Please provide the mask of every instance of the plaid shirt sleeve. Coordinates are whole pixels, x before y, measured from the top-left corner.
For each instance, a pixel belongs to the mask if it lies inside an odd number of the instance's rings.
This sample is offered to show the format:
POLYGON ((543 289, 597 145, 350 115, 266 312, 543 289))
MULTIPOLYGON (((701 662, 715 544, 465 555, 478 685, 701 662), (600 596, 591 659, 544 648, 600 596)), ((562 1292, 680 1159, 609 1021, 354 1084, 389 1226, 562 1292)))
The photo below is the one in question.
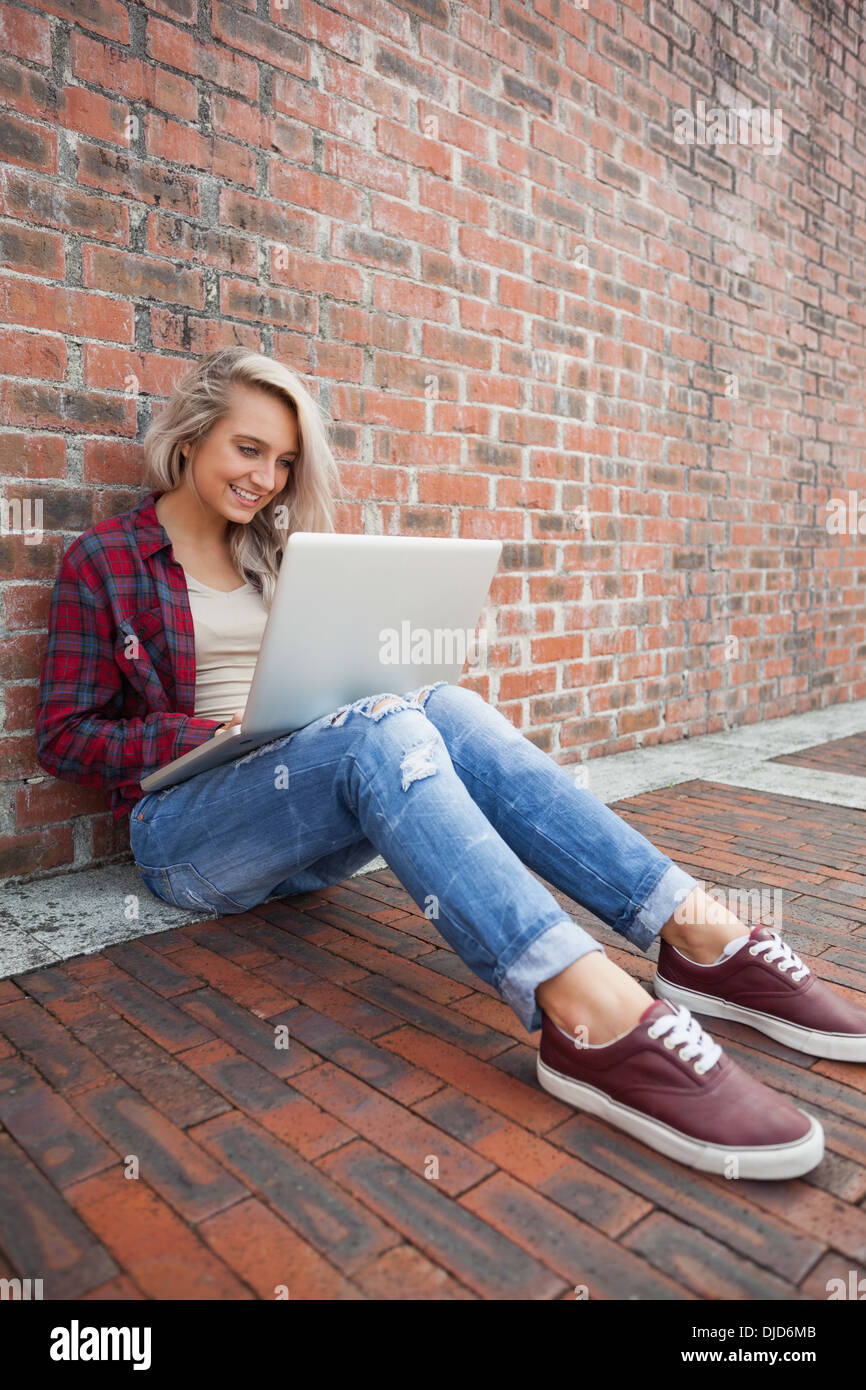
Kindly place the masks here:
POLYGON ((128 718, 134 706, 116 655, 118 636, 109 601, 97 568, 73 545, 64 557, 51 599, 48 641, 42 667, 36 738, 38 761, 45 770, 59 778, 81 784, 115 788, 137 785, 144 776, 200 744, 213 734, 219 722, 179 713, 156 711, 128 718))

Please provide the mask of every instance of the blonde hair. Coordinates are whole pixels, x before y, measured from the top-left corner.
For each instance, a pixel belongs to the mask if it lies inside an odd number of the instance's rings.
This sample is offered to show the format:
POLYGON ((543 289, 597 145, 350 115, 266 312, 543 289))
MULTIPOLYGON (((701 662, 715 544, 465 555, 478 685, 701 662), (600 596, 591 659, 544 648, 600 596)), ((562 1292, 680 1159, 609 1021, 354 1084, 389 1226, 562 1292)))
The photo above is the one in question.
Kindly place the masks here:
MULTIPOLYGON (((230 414, 232 389, 237 383, 263 389, 282 399, 295 413, 298 431, 298 458, 291 468, 285 488, 247 523, 228 522, 228 540, 232 560, 245 579, 258 589, 266 606, 270 607, 283 550, 289 534, 296 530, 334 532, 335 500, 342 500, 339 472, 328 441, 326 423, 317 402, 294 372, 269 356, 241 347, 227 347, 205 354, 179 382, 161 413, 149 426, 144 437, 145 485, 159 492, 172 490, 180 484, 199 444, 218 421, 230 414), (183 457, 180 449, 190 445, 188 458, 183 457)), ((188 481, 193 493, 199 498, 191 468, 188 481)))

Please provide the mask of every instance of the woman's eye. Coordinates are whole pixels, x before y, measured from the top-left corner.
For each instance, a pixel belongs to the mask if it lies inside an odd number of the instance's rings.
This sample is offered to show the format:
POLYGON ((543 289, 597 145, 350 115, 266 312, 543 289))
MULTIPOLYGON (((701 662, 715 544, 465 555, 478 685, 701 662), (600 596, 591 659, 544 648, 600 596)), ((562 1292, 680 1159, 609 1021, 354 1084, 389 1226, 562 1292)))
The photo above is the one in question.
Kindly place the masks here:
MULTIPOLYGON (((258 453, 258 449, 253 446, 238 446, 240 452, 249 455, 254 455, 258 453)), ((282 466, 289 469, 297 459, 293 458, 291 459, 283 459, 279 461, 282 466)))

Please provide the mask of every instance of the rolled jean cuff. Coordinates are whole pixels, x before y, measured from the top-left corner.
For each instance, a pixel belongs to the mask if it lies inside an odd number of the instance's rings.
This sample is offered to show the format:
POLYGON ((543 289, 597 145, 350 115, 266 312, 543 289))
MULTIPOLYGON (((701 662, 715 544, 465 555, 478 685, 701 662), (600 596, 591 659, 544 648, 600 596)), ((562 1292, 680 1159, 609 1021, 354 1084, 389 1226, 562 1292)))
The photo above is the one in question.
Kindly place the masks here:
POLYGON ((603 946, 571 919, 561 919, 540 933, 509 967, 498 986, 500 993, 529 1032, 535 1032, 542 1027, 542 1014, 535 998, 535 990, 538 985, 552 978, 590 951, 601 951, 605 954, 603 946))
POLYGON ((624 935, 645 952, 652 944, 665 924, 673 914, 677 906, 699 885, 697 880, 676 864, 671 863, 638 909, 630 929, 624 935))

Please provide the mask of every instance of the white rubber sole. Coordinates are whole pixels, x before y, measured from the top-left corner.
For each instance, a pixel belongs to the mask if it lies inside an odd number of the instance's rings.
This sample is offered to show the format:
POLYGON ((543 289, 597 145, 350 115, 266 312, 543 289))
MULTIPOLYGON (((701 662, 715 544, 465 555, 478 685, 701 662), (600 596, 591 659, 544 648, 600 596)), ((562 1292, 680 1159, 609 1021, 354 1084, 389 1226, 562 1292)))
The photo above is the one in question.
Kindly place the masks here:
POLYGON ((824 1156, 824 1131, 820 1123, 809 1115, 810 1128, 806 1135, 791 1144, 747 1147, 715 1145, 693 1138, 665 1123, 614 1100, 603 1092, 587 1083, 579 1082, 555 1070, 543 1062, 539 1054, 537 1058, 537 1074, 540 1085, 554 1096, 606 1121, 668 1157, 698 1170, 732 1178, 778 1180, 798 1177, 812 1170, 824 1156))
POLYGON ((852 1062, 866 1062, 866 1036, 822 1032, 795 1025, 770 1015, 725 1001, 669 982, 657 973, 653 985, 654 992, 658 998, 682 1005, 697 1014, 731 1020, 748 1025, 793 1049, 815 1057, 852 1062))

